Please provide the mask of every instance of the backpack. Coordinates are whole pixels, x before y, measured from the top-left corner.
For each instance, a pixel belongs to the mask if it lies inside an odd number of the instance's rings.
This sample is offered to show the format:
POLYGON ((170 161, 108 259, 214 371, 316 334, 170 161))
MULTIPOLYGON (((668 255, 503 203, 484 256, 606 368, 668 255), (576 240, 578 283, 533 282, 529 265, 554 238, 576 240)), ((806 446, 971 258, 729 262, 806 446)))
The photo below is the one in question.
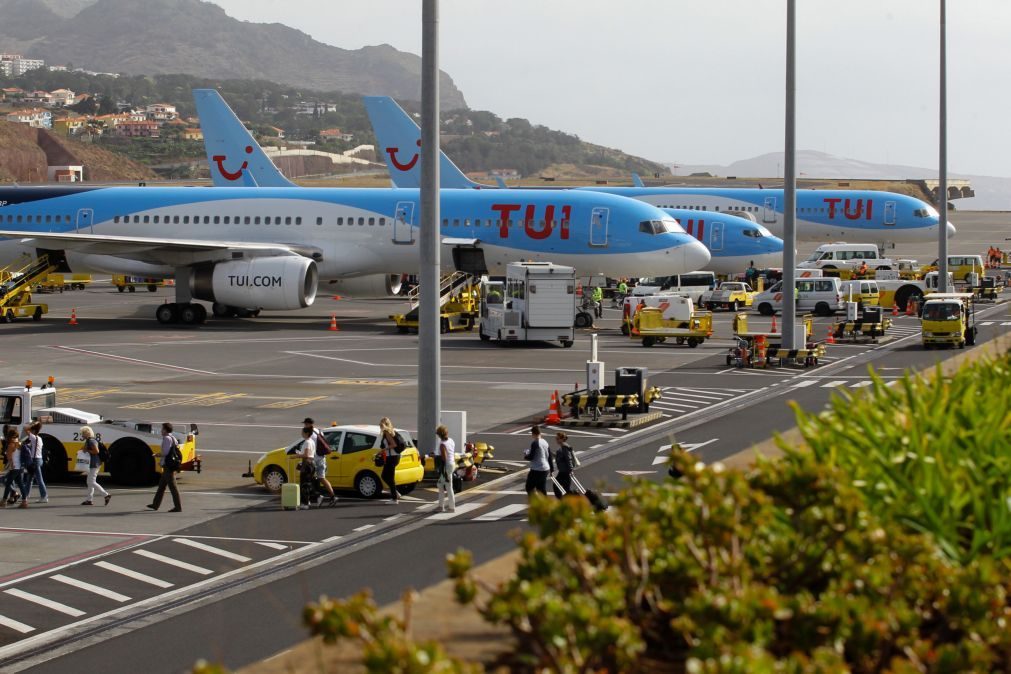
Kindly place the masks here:
POLYGON ((316 443, 316 454, 320 456, 326 456, 332 453, 332 449, 326 440, 323 433, 317 429, 314 432, 316 443))
POLYGON ((165 458, 164 467, 166 470, 177 471, 180 469, 183 459, 182 454, 177 441, 173 437, 173 444, 165 458))
POLYGON ((22 443, 19 449, 21 468, 27 470, 33 461, 31 449, 27 445, 27 443, 22 443))
POLYGON ((407 449, 406 442, 403 437, 399 432, 395 432, 395 449, 397 456, 407 449))
POLYGON ((109 462, 111 458, 111 455, 107 447, 104 443, 97 439, 98 447, 98 455, 100 462, 104 464, 109 462))

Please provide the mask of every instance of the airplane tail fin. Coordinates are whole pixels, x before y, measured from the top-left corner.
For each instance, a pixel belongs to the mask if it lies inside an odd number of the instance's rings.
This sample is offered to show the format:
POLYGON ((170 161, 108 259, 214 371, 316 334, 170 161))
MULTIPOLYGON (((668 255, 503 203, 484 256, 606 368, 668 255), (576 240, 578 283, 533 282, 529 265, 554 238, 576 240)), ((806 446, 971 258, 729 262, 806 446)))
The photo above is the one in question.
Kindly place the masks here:
POLYGON ((497 186, 501 189, 508 189, 507 185, 502 177, 496 174, 495 178, 497 186))
POLYGON ((294 187, 293 183, 284 177, 218 92, 213 89, 194 89, 193 93, 199 118, 212 179, 214 186, 294 187))
POLYGON ((632 177, 633 186, 639 188, 645 187, 645 186, 641 178, 638 174, 633 172, 632 177))
MULTIPOLYGON (((421 171, 420 160, 420 129, 414 121, 392 98, 383 96, 364 96, 363 101, 375 134, 381 155, 387 165, 393 185, 397 187, 419 188, 421 171)), ((444 153, 440 151, 440 188, 485 188, 490 187, 470 180, 444 153)))

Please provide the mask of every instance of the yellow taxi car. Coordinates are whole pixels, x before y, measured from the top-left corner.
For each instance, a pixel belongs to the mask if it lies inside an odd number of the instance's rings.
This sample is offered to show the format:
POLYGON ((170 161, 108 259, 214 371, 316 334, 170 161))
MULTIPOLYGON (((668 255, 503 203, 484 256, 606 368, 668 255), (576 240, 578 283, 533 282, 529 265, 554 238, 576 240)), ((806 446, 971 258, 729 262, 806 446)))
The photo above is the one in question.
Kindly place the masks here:
MULTIPOLYGON (((354 490, 362 498, 375 498, 380 496, 384 488, 381 478, 382 467, 375 466, 375 456, 381 452, 379 427, 375 425, 346 425, 320 429, 333 451, 326 457, 327 478, 335 490, 354 490)), ((270 492, 279 493, 283 484, 289 481, 299 482, 299 472, 297 468, 300 458, 302 440, 289 446, 276 449, 262 455, 253 468, 252 475, 257 484, 261 484, 270 492)), ((403 452, 395 474, 395 480, 400 494, 410 493, 423 478, 424 472, 419 453, 407 431, 397 429, 408 445, 407 449, 403 452)))

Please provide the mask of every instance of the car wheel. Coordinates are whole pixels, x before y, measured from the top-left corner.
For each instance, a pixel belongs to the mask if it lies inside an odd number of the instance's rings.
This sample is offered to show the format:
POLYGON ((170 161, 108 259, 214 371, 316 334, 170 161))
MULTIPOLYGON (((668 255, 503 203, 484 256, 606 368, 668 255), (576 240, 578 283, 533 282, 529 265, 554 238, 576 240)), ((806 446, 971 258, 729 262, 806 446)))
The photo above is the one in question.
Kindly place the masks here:
POLYGON ((829 316, 833 313, 831 309, 827 303, 823 302, 819 302, 815 307, 815 313, 820 316, 829 316))
POLYGON ((491 337, 491 336, 486 334, 482 331, 479 331, 479 336, 482 341, 490 341, 491 337))
POLYGON ((573 346, 573 341, 571 340, 562 340, 561 345, 565 348, 569 348, 573 346))
POLYGON ((691 348, 696 348, 702 341, 701 339, 693 337, 689 337, 687 340, 687 345, 691 348))
POLYGON ((279 493, 284 485, 288 481, 285 472, 279 466, 271 465, 262 472, 262 482, 265 489, 272 493, 279 493))
POLYGON ((158 288, 157 285, 152 284, 148 284, 147 288, 149 292, 156 292, 158 288))
POLYGON ((737 301, 733 301, 730 306, 730 310, 735 313, 739 311, 739 304, 737 301))
POLYGON ((382 492, 382 485, 378 476, 372 472, 367 470, 360 473, 355 480, 355 489, 360 497, 368 499, 381 497, 382 492))
POLYGON ((41 320, 43 314, 42 311, 41 307, 37 307, 34 312, 32 316, 32 320, 37 322, 41 320))
POLYGON ((128 286, 128 292, 132 293, 135 292, 136 288, 135 287, 131 285, 132 286, 128 286))
POLYGON ((621 334, 625 336, 629 336, 629 328, 628 323, 623 323, 621 327, 621 334))
POLYGON ((576 328, 587 328, 592 326, 593 322, 593 317, 589 313, 585 312, 578 312, 573 323, 576 328))

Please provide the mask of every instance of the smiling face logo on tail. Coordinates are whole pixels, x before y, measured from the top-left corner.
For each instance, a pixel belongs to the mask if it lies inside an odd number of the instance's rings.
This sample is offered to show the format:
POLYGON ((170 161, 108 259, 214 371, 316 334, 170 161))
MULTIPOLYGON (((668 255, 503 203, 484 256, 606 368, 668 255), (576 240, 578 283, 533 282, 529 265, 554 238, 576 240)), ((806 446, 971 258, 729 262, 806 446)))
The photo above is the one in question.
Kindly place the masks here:
MULTIPOLYGON (((420 155, 416 152, 408 163, 402 163, 398 160, 397 155, 400 147, 387 147, 386 151, 390 158, 390 160, 394 167, 401 171, 410 171, 416 164, 420 155)), ((421 140, 419 139, 416 143, 417 147, 421 148, 421 140)))
MULTIPOLYGON (((243 172, 248 166, 248 161, 243 161, 242 165, 237 171, 233 172, 228 171, 224 166, 224 162, 227 158, 226 155, 216 155, 211 158, 216 164, 218 170, 221 176, 230 181, 238 181, 242 176, 243 172)), ((246 146, 245 149, 246 154, 252 154, 253 150, 252 146, 246 146)))

